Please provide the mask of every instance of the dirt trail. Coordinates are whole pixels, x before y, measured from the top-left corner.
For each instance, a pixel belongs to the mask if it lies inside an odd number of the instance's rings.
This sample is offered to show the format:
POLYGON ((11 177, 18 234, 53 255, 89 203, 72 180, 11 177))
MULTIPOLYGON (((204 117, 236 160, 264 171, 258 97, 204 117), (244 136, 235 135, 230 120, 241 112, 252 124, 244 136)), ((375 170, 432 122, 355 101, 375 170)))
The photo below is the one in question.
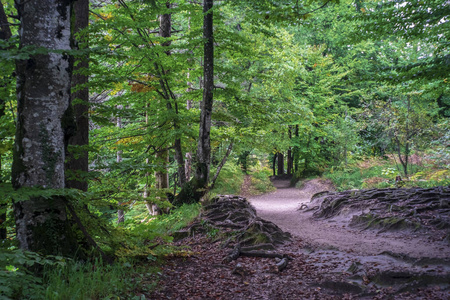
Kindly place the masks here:
POLYGON ((173 258, 166 263, 161 271, 164 277, 158 284, 159 288, 154 291, 149 299, 257 299, 280 300, 289 299, 397 299, 401 300, 420 299, 450 299, 450 264, 448 244, 441 244, 435 241, 428 243, 427 236, 409 232, 387 233, 378 234, 374 231, 360 231, 347 227, 349 216, 328 220, 314 220, 311 213, 297 210, 303 204, 308 204, 312 194, 330 189, 330 185, 320 180, 316 179, 305 183, 301 189, 289 188, 289 181, 274 181, 277 191, 256 197, 247 197, 257 210, 258 216, 276 224, 293 235, 292 241, 278 247, 276 251, 292 258, 282 272, 272 272, 275 261, 270 258, 239 256, 236 261, 224 262, 223 258, 229 255, 232 248, 223 248, 224 243, 220 238, 212 241, 206 235, 198 234, 179 241, 179 245, 188 246, 192 254, 173 258))
POLYGON ((339 250, 356 255, 370 256, 386 252, 404 255, 415 258, 450 258, 450 247, 443 242, 430 241, 430 237, 423 233, 401 232, 379 233, 369 230, 362 231, 348 227, 348 220, 351 216, 335 218, 328 220, 317 220, 312 218, 312 212, 307 213, 298 210, 302 204, 308 204, 312 195, 318 192, 330 190, 331 186, 318 178, 305 182, 301 189, 289 188, 289 180, 277 180, 273 183, 278 189, 274 192, 258 196, 249 197, 249 201, 254 205, 260 217, 273 222, 296 237, 300 238, 313 249, 330 250, 339 250))

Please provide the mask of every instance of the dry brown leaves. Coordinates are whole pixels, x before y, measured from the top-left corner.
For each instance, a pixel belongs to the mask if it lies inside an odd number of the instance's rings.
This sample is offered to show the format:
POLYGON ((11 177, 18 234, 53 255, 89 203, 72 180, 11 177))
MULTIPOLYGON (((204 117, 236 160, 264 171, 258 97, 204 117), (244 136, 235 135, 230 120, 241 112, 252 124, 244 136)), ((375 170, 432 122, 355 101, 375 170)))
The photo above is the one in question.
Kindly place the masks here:
POLYGON ((212 242, 204 236, 198 235, 194 238, 187 238, 182 241, 194 254, 187 257, 173 257, 167 260, 162 268, 162 275, 157 289, 147 296, 150 299, 181 299, 185 300, 216 299, 365 299, 445 299, 450 297, 449 292, 441 290, 437 287, 433 287, 398 293, 393 289, 366 285, 362 294, 327 289, 327 283, 344 282, 347 274, 331 273, 333 267, 318 259, 314 263, 313 255, 301 253, 302 243, 297 240, 279 248, 293 259, 282 272, 273 272, 275 260, 266 258, 260 258, 240 257, 235 261, 225 264, 220 263, 228 253, 230 249, 221 249, 219 241, 212 242), (239 272, 233 272, 237 264, 240 264, 239 272))

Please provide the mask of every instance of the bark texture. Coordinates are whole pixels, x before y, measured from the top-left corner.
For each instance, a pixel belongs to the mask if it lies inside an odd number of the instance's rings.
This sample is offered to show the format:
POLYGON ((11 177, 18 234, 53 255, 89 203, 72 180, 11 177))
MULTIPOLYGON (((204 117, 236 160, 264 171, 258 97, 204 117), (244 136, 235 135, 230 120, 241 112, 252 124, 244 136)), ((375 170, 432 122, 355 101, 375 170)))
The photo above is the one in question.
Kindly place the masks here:
POLYGON ((213 103, 214 77, 214 54, 213 31, 213 0, 203 0, 204 21, 203 26, 203 38, 205 42, 204 47, 204 64, 203 71, 204 75, 203 82, 203 98, 200 106, 201 110, 198 142, 194 178, 185 184, 183 186, 180 192, 175 199, 173 205, 179 205, 186 203, 198 202, 207 191, 208 187, 211 157, 210 134, 211 126, 211 119, 213 103))
MULTIPOLYGON (((58 189, 65 187, 64 177, 65 141, 73 129, 67 116, 70 108, 71 78, 71 65, 68 54, 52 53, 52 50, 70 50, 70 18, 71 14, 70 1, 44 0, 17 1, 16 3, 20 19, 20 47, 30 46, 43 47, 49 50, 48 54, 31 55, 28 59, 16 61, 17 75, 17 86, 18 116, 13 158, 12 181, 14 188, 29 187, 37 187, 58 189)), ((67 218, 65 199, 61 197, 53 197, 52 199, 36 198, 14 204, 17 238, 22 249, 40 252, 44 254, 54 254, 73 255, 78 249, 76 241, 72 236, 70 225, 67 218)))
POLYGON ((203 98, 201 104, 201 114, 200 121, 199 138, 197 152, 197 161, 195 177, 196 179, 198 188, 207 188, 209 177, 211 154, 210 138, 211 122, 212 109, 213 105, 214 73, 214 54, 213 31, 213 14, 212 10, 213 6, 213 0, 204 0, 203 3, 204 21, 203 28, 203 37, 205 41, 204 48, 204 63, 203 98))
MULTIPOLYGON (((74 73, 72 77, 72 87, 74 90, 72 94, 73 110, 75 116, 76 130, 75 134, 69 138, 68 144, 75 147, 86 146, 89 144, 89 125, 88 112, 89 92, 87 84, 88 82, 88 76, 83 74, 88 68, 88 55, 75 58, 77 63, 74 69, 74 73)), ((87 181, 82 176, 88 172, 88 155, 87 150, 80 151, 75 148, 74 152, 68 151, 65 168, 68 173, 72 173, 76 179, 66 180, 66 188, 78 188, 83 191, 87 191, 88 187, 87 181)), ((73 3, 74 16, 73 41, 74 49, 82 49, 86 47, 87 40, 87 36, 80 36, 80 32, 88 26, 89 8, 89 0, 78 0, 73 3)))

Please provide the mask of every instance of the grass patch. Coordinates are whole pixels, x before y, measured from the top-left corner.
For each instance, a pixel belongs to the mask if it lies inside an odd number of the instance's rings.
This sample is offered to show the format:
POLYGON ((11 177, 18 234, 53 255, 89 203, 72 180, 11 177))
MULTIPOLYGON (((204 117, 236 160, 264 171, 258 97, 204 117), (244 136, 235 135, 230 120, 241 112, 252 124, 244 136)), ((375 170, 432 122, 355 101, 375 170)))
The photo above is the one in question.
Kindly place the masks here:
POLYGON ((113 265, 109 265, 105 264, 100 261, 94 263, 69 263, 64 267, 60 267, 48 270, 46 270, 44 278, 45 292, 45 299, 57 300, 62 299, 71 299, 75 300, 92 299, 118 299, 122 298, 131 299, 141 299, 140 295, 144 292, 148 291, 156 286, 156 281, 148 285, 143 283, 144 279, 144 274, 156 273, 159 269, 142 268, 144 267, 137 268, 129 263, 117 263, 113 265))

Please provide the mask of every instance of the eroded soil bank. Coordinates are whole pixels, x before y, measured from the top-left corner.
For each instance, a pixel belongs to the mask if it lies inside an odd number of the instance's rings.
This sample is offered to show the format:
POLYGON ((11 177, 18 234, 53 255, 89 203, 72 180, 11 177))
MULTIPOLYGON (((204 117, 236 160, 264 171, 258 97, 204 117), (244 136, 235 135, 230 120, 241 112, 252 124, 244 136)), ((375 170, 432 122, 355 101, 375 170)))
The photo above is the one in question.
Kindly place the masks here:
MULTIPOLYGON (((319 192, 332 190, 332 186, 328 182, 317 179, 304 182, 302 189, 290 188, 288 180, 279 180, 273 181, 278 190, 269 194, 248 198, 255 207, 259 216, 276 224, 282 229, 289 232, 295 237, 302 241, 303 246, 298 250, 306 254, 306 261, 312 264, 324 273, 332 277, 338 277, 341 284, 333 283, 325 283, 325 288, 338 290, 343 289, 342 282, 349 283, 362 288, 373 286, 380 287, 391 287, 396 293, 407 290, 414 291, 424 287, 447 290, 450 279, 450 248, 448 242, 442 240, 442 236, 438 233, 426 231, 399 230, 392 232, 380 232, 376 230, 366 230, 356 229, 349 226, 352 216, 358 213, 354 211, 345 213, 330 219, 319 219, 313 218, 313 211, 300 210, 310 205, 311 196, 319 192)), ((441 296, 449 297, 448 291, 441 296)), ((360 295, 355 288, 353 294, 360 295)))
POLYGON ((360 255, 373 255, 385 252, 390 252, 418 258, 428 257, 439 258, 450 258, 450 248, 448 243, 438 240, 442 238, 426 232, 401 231, 380 233, 375 230, 364 230, 351 228, 349 224, 353 214, 342 215, 328 220, 319 220, 312 218, 313 211, 305 212, 299 210, 303 204, 309 205, 312 194, 332 189, 331 184, 318 179, 305 182, 302 189, 290 188, 288 180, 280 180, 274 181, 277 191, 248 199, 254 205, 259 217, 273 222, 293 235, 298 237, 315 248, 333 248, 360 255))

